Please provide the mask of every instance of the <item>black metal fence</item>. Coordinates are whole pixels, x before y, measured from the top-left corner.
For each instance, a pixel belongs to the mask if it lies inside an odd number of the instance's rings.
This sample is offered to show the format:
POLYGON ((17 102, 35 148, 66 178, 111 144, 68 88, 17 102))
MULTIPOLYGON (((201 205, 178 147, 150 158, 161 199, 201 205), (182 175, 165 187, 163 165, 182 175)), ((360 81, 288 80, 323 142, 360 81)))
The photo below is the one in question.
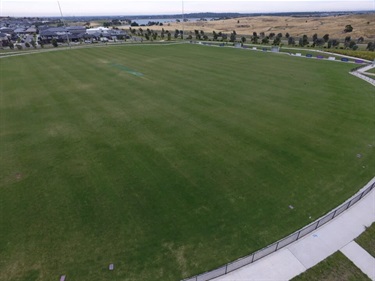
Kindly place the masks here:
POLYGON ((230 272, 252 263, 294 242, 312 232, 326 223, 338 216, 356 203, 369 193, 375 186, 375 180, 369 186, 362 190, 344 203, 333 210, 327 214, 323 216, 314 222, 286 237, 256 252, 224 265, 220 267, 215 269, 183 280, 184 281, 206 281, 226 274, 230 272))

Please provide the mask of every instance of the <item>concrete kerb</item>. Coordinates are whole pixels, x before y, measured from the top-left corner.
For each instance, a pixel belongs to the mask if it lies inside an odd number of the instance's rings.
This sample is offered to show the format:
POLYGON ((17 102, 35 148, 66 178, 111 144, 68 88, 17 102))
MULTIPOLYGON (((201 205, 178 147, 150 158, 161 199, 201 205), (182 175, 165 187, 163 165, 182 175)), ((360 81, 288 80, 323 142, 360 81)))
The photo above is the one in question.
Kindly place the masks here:
MULTIPOLYGON (((292 247, 305 237, 310 238, 308 234, 315 232, 323 226, 327 224, 335 223, 336 219, 341 217, 351 207, 362 200, 364 198, 375 188, 375 176, 358 192, 342 204, 313 222, 301 229, 274 243, 262 249, 261 250, 217 268, 189 278, 184 279, 181 281, 205 281, 217 278, 218 281, 222 277, 226 280, 224 277, 228 274, 235 274, 235 272, 240 271, 247 266, 251 266, 258 267, 262 270, 266 270, 264 264, 260 265, 265 260, 272 257, 272 259, 279 259, 277 256, 280 251, 280 256, 288 254, 286 252, 292 247), (300 238, 299 233, 296 240, 279 248, 276 247, 275 251, 269 253, 256 261, 253 259, 249 259, 252 261, 243 264, 234 270, 229 272, 225 271, 219 275, 213 276, 209 273, 214 273, 219 269, 226 268, 232 264, 256 255, 258 253, 275 245, 277 245, 281 242, 298 233, 304 232, 304 230, 308 230, 300 238), (323 220, 327 217, 333 213, 332 219, 325 221, 323 220), (324 223, 318 225, 322 220, 324 223), (209 276, 209 279, 204 277, 209 276)), ((269 262, 266 261, 263 263, 267 264, 269 262)), ((246 280, 241 278, 237 280, 246 280)), ((305 264, 305 269, 308 268, 305 264)), ((341 248, 337 248, 336 251, 341 248)), ((291 278, 295 276, 294 274, 291 278)), ((302 271, 298 273, 304 272, 302 271)))

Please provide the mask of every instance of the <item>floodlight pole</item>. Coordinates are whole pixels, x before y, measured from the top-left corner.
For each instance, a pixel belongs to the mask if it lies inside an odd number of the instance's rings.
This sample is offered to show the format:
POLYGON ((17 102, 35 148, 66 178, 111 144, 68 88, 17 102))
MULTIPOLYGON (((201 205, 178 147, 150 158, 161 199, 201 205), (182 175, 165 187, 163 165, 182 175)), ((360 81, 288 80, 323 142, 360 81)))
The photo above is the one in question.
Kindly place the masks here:
POLYGON ((68 34, 67 29, 66 23, 65 22, 63 18, 63 15, 61 7, 59 1, 57 1, 59 8, 61 16, 61 20, 66 29, 66 33, 67 41, 69 48, 71 48, 71 44, 70 43, 68 34))

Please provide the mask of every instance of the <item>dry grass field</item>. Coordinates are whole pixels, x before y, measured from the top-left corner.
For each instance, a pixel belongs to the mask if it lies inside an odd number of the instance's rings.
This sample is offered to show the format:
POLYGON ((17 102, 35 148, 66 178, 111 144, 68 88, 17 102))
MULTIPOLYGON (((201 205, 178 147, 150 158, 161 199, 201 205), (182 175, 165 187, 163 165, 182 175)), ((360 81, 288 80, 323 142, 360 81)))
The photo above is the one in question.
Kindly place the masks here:
POLYGON ((335 38, 340 39, 349 36, 356 38, 362 37, 366 40, 375 40, 375 13, 362 15, 358 14, 354 15, 319 17, 302 17, 280 16, 270 16, 248 17, 225 20, 202 22, 171 23, 162 27, 151 26, 153 30, 158 30, 163 28, 167 30, 183 29, 186 31, 203 30, 205 32, 210 32, 214 31, 219 32, 229 33, 235 30, 238 34, 245 35, 249 35, 255 32, 259 33, 264 31, 267 35, 272 32, 277 34, 281 32, 284 36, 287 32, 292 36, 301 36, 305 34, 311 36, 316 33, 321 37, 326 34, 330 34, 330 38, 335 38), (350 33, 344 33, 344 27, 349 24, 355 29, 350 33))

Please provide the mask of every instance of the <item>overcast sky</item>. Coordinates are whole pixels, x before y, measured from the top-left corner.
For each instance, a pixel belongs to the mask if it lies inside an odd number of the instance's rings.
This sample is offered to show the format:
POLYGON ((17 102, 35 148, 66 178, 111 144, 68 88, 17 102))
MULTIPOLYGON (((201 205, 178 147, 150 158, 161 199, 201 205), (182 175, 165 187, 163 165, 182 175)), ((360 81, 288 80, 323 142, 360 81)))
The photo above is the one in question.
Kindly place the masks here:
MULTIPOLYGON (((183 1, 185 13, 202 12, 237 12, 241 13, 272 12, 298 12, 321 11, 342 11, 375 10, 375 0, 341 0, 337 1, 307 0, 296 0, 292 1, 278 0, 265 0, 261 1, 247 0, 234 1, 208 0, 201 1, 197 0, 191 0, 189 1, 183 1)), ((178 14, 182 12, 182 1, 166 0, 162 1, 156 0, 141 0, 137 1, 121 0, 60 0, 59 2, 64 16, 109 15, 146 15, 169 14, 178 14)), ((0 16, 60 16, 60 12, 57 0, 0 0, 0 16)))

